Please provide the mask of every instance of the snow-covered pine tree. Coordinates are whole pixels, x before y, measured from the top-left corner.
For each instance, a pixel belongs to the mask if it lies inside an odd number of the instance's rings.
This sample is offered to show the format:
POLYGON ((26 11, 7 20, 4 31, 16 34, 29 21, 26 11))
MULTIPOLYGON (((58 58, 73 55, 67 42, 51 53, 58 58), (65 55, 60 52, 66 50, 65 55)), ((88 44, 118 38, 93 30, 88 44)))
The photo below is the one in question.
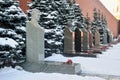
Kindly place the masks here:
POLYGON ((89 26, 90 28, 91 23, 89 15, 88 17, 88 12, 85 18, 85 21, 84 22, 87 27, 87 30, 89 26))
POLYGON ((97 10, 98 9, 94 8, 93 13, 93 18, 94 18, 91 25, 92 29, 91 27, 93 34, 95 32, 96 26, 97 28, 99 24, 97 23, 99 23, 99 19, 97 10))
POLYGON ((18 2, 15 2, 11 0, 0 0, 0 63, 1 63, 0 65, 4 65, 9 66, 14 64, 19 63, 24 60, 21 59, 24 58, 25 52, 25 45, 26 35, 26 31, 25 27, 27 18, 26 16, 20 8, 18 2))
POLYGON ((104 26, 103 28, 101 17, 101 13, 99 9, 98 11, 98 23, 97 23, 100 35, 100 43, 103 44, 104 31, 104 26))
POLYGON ((106 30, 108 29, 108 24, 107 23, 106 16, 102 14, 101 16, 101 20, 103 28, 106 30))
MULTIPOLYGON (((94 12, 94 19, 91 25, 91 30, 93 34, 94 36, 94 34, 96 27, 97 27, 100 34, 100 43, 103 44, 103 30, 104 28, 102 24, 101 18, 100 14, 101 16, 100 11, 100 10, 97 11, 95 7, 94 12)), ((94 41, 94 37, 93 36, 93 41, 94 41)))
MULTIPOLYGON (((75 3, 75 0, 34 0, 32 3, 34 4, 30 7, 33 8, 35 8, 39 10, 40 10, 41 13, 39 23, 43 28, 44 26, 45 32, 45 55, 48 56, 52 54, 53 53, 63 53, 63 49, 64 33, 64 29, 66 25, 67 22, 70 21, 74 23, 75 21, 79 21, 83 20, 83 16, 81 15, 81 11, 79 7, 80 6, 75 3)), ((74 28, 74 27, 75 26, 71 27, 74 28)))
POLYGON ((95 43, 94 34, 95 36, 95 31, 97 24, 97 12, 96 8, 94 8, 93 13, 93 18, 94 18, 91 24, 91 30, 93 34, 93 43, 95 43))
POLYGON ((69 4, 68 10, 69 12, 70 13, 66 16, 68 16, 67 19, 67 21, 71 21, 73 24, 73 28, 75 28, 75 26, 74 25, 78 23, 80 23, 81 27, 80 25, 79 28, 83 28, 84 24, 84 18, 82 13, 82 9, 81 11, 80 7, 78 3, 77 5, 75 0, 67 0, 67 4, 69 4))
POLYGON ((64 14, 61 14, 65 11, 63 9, 64 5, 63 5, 61 0, 35 0, 37 1, 33 1, 33 5, 32 8, 38 8, 36 9, 40 10, 41 13, 39 23, 43 28, 44 26, 45 32, 45 52, 46 56, 48 56, 52 54, 53 53, 61 53, 63 48, 62 44, 63 45, 62 41, 63 43, 63 30, 62 32, 63 27, 62 25, 64 24, 65 18, 64 14), (63 17, 64 19, 64 20, 62 19, 63 17))
MULTIPOLYGON (((113 36, 113 35, 108 27, 107 20, 105 15, 101 16, 102 23, 104 30, 103 29, 104 33, 108 34, 107 35, 107 42, 110 43, 112 42, 113 36)), ((103 33, 103 35, 104 35, 104 34, 103 33)))

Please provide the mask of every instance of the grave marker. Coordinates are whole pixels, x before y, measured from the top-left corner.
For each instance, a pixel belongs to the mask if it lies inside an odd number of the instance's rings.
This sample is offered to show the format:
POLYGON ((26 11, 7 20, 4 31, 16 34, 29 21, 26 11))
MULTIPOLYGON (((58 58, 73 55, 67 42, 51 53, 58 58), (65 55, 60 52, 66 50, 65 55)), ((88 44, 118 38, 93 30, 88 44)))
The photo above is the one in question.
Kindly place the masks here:
POLYGON ((89 48, 92 48, 93 46, 93 35, 90 29, 90 27, 88 27, 88 38, 89 48))
MULTIPOLYGON (((72 74, 78 74, 79 72, 79 75, 81 71, 81 67, 80 64, 75 63, 69 64, 64 63, 66 64, 62 63, 64 62, 44 61, 44 31, 40 26, 37 21, 38 21, 39 17, 39 13, 40 13, 39 11, 35 9, 36 10, 32 10, 32 19, 31 21, 27 23, 27 37, 26 35, 27 39, 27 52, 26 57, 27 55, 27 61, 24 63, 20 65, 24 68, 24 70, 32 72, 43 72, 54 73, 52 72, 57 73, 72 74)), ((65 31, 65 43, 66 41, 64 48, 65 46, 65 50, 72 50, 73 48, 73 43, 72 32, 68 29, 70 28, 66 28, 65 31), (67 47, 71 46, 70 47, 70 48, 67 47)))
POLYGON ((110 36, 110 43, 113 42, 113 35, 111 31, 109 32, 110 36))
POLYGON ((95 40, 95 46, 99 46, 100 44, 100 34, 97 28, 95 30, 95 36, 94 34, 95 40))
POLYGON ((88 38, 88 33, 86 29, 84 28, 82 29, 83 33, 83 51, 87 51, 89 49, 88 38))
POLYGON ((107 31, 107 39, 108 43, 111 43, 113 41, 113 37, 112 33, 108 30, 107 31))
POLYGON ((107 40, 107 33, 105 29, 104 32, 103 36, 104 34, 103 39, 103 44, 107 44, 108 43, 107 40))
POLYGON ((26 55, 27 59, 25 59, 29 62, 33 62, 38 63, 41 61, 44 61, 44 31, 40 26, 37 21, 38 21, 40 12, 36 9, 33 9, 31 13, 32 17, 32 20, 27 23, 26 32, 27 30, 26 34, 26 38, 27 42, 26 40, 27 44, 27 54, 26 55))
POLYGON ((76 28, 75 31, 75 51, 77 52, 81 52, 81 33, 82 31, 78 28, 76 28))
POLYGON ((69 23, 68 23, 66 28, 65 26, 64 37, 64 53, 73 53, 74 51, 74 34, 70 29, 71 24, 69 23))

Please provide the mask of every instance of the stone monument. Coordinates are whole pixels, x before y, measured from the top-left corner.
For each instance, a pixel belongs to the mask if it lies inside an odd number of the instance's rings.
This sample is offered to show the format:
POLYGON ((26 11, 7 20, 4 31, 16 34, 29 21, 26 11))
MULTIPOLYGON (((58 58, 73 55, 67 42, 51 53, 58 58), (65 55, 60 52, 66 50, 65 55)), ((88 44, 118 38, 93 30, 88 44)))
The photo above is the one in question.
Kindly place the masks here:
POLYGON ((90 29, 90 27, 88 27, 88 38, 89 48, 92 48, 93 46, 93 34, 90 29))
POLYGON ((75 31, 75 51, 77 52, 81 52, 81 33, 82 31, 78 28, 76 28, 75 31))
POLYGON ((72 23, 68 22, 66 28, 65 26, 64 37, 64 53, 73 53, 74 51, 74 34, 70 29, 71 24, 72 23))
POLYGON ((108 43, 107 40, 107 32, 108 31, 104 30, 103 39, 103 44, 107 44, 108 43))
POLYGON ((26 49, 27 53, 26 56, 26 60, 29 62, 39 63, 39 62, 44 60, 44 31, 38 23, 38 18, 39 20, 40 13, 37 9, 33 9, 31 13, 32 17, 31 21, 27 22, 26 32, 27 30, 26 34, 27 50, 26 49))
POLYGON ((96 28, 95 31, 95 36, 94 34, 95 40, 95 44, 93 45, 98 46, 100 45, 100 34, 98 30, 98 28, 96 28))
POLYGON ((107 42, 110 43, 113 41, 113 35, 110 30, 107 30, 107 42))
POLYGON ((89 49, 88 38, 88 31, 84 28, 82 29, 83 33, 83 51, 87 51, 89 49))
MULTIPOLYGON (((44 61, 44 31, 40 26, 37 21, 38 21, 40 12, 38 10, 34 9, 33 8, 31 15, 32 13, 32 19, 31 21, 27 23, 27 30, 26 28, 27 32, 27 52, 26 56, 27 58, 25 63, 21 64, 21 65, 24 69, 24 70, 32 72, 42 72, 53 73, 53 72, 57 73, 72 74, 80 74, 81 70, 81 68, 80 64, 75 63, 69 64, 63 63, 65 62, 44 61)), ((71 43, 72 39, 71 41, 72 36, 71 35, 73 34, 69 34, 69 29, 66 29, 66 35, 67 33, 66 37, 69 37, 65 40, 69 40, 70 44, 71 45, 72 45, 72 41, 71 43)), ((69 50, 71 49, 72 49, 72 46, 70 46, 70 49, 68 48, 65 48, 69 50)), ((65 45, 69 47, 69 45, 67 42, 68 45, 65 45)))

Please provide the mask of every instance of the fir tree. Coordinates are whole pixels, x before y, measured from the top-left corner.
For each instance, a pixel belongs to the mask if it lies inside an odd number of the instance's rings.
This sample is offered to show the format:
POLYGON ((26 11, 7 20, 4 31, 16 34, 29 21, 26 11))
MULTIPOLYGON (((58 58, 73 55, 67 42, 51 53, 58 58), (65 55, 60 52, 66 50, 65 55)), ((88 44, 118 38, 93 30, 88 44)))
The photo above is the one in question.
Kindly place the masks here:
POLYGON ((98 24, 97 22, 98 26, 98 27, 100 35, 100 43, 103 44, 104 31, 104 29, 101 18, 101 13, 99 9, 98 12, 98 24))
POLYGON ((90 17, 88 16, 88 12, 85 18, 85 21, 84 22, 87 27, 85 28, 88 29, 88 26, 89 28, 91 24, 90 17))
POLYGON ((0 46, 0 60, 2 64, 3 62, 3 64, 8 66, 12 65, 16 63, 19 63, 24 60, 23 59, 25 54, 25 48, 26 32, 25 26, 26 24, 26 20, 27 20, 26 16, 22 11, 20 8, 18 3, 11 0, 0 0, 0 41, 1 39, 0 46))
MULTIPOLYGON (((53 53, 63 53, 63 49, 64 33, 64 29, 66 25, 67 22, 69 21, 74 23, 78 21, 82 23, 81 24, 83 23, 83 17, 81 11, 79 7, 80 6, 75 3, 75 0, 37 0, 33 1, 33 6, 32 4, 31 8, 37 8, 41 13, 39 23, 43 28, 44 26, 45 32, 45 52, 46 56, 48 56, 52 54, 53 53)), ((71 26, 71 27, 74 31, 75 26, 71 26)))
MULTIPOLYGON (((96 28, 97 28, 100 34, 100 43, 103 44, 103 39, 104 33, 103 35, 104 31, 104 28, 102 23, 100 10, 97 11, 95 7, 94 12, 94 19, 92 23, 92 28, 91 29, 94 36, 95 32, 94 34, 96 28)), ((94 40, 94 37, 93 38, 94 40)))

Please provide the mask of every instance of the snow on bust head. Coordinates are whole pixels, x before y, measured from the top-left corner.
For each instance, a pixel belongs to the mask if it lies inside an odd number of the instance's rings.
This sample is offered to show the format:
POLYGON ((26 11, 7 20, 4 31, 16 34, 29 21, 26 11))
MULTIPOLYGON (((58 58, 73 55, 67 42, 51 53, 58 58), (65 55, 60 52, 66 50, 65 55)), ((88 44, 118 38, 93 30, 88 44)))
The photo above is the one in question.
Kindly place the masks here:
POLYGON ((31 19, 32 17, 31 22, 33 20, 38 21, 40 17, 40 11, 36 9, 32 9, 31 12, 31 19))

